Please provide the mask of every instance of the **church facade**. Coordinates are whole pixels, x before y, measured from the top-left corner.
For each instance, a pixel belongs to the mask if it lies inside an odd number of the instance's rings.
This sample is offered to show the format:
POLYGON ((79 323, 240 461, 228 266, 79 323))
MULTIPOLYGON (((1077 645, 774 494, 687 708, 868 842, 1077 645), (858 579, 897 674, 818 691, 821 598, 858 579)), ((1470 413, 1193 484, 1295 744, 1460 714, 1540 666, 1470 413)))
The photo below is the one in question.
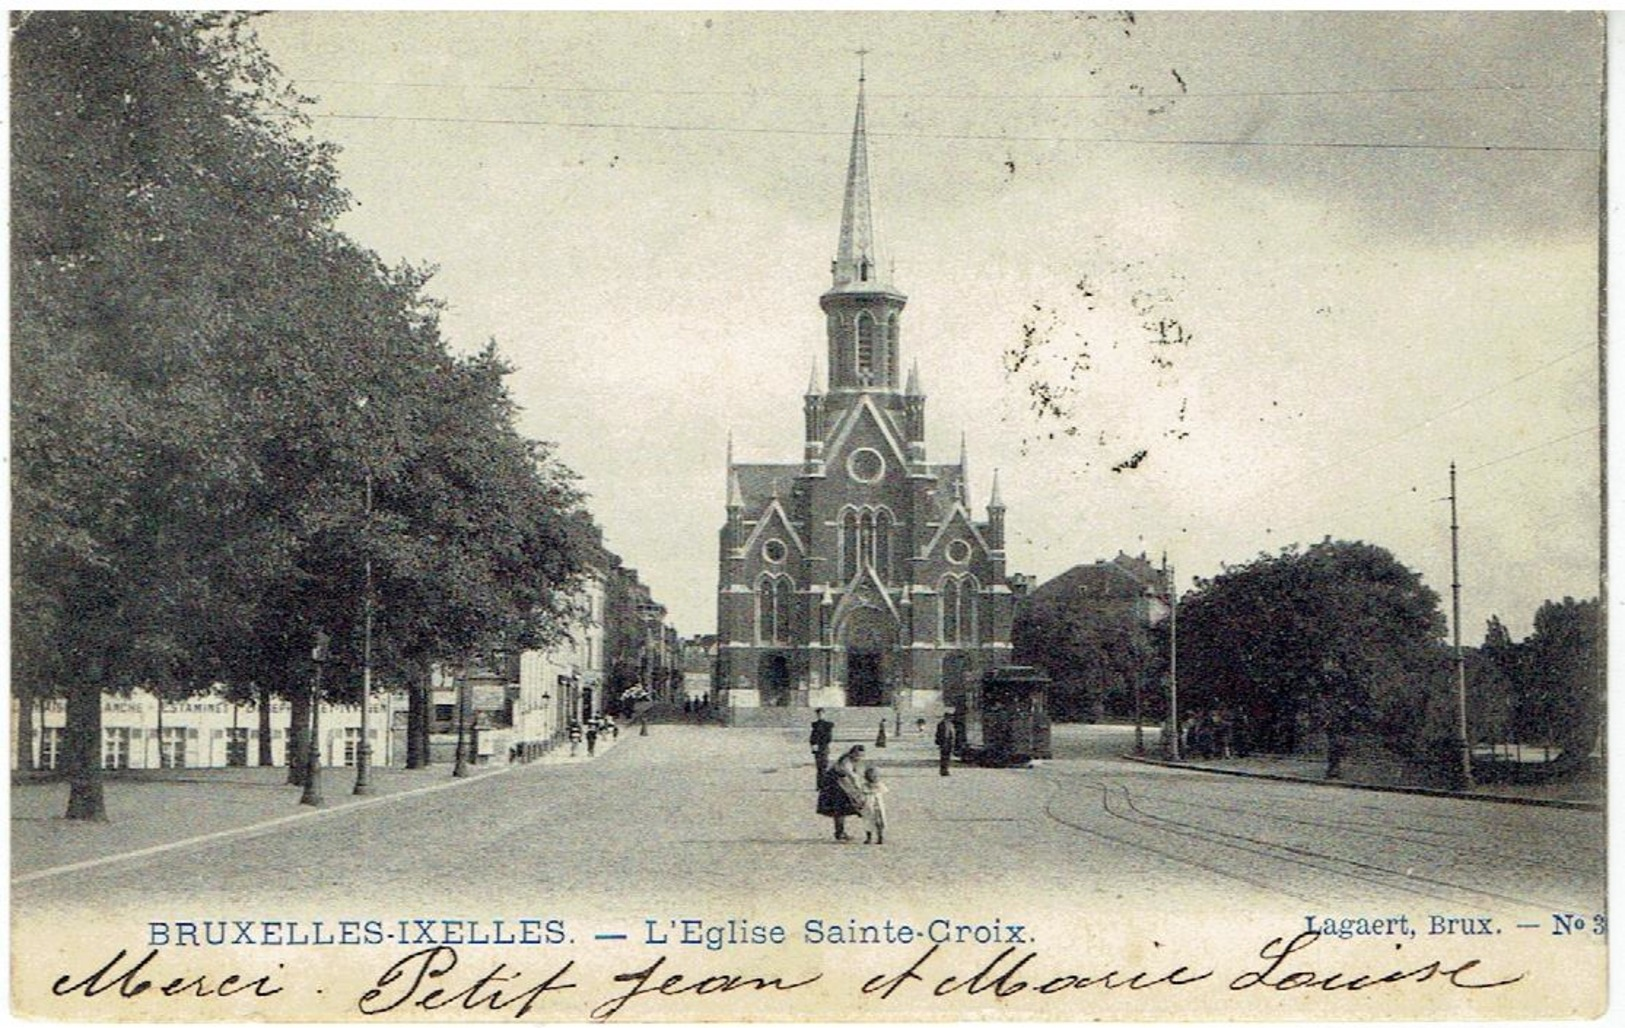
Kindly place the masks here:
POLYGON ((861 76, 832 285, 818 300, 825 316, 827 381, 820 383, 816 368, 803 401, 804 435, 800 462, 771 464, 735 463, 730 442, 726 480, 726 519, 719 538, 718 643, 713 685, 719 701, 733 707, 895 707, 924 714, 958 702, 966 683, 988 668, 1008 663, 1014 598, 1005 570, 1005 512, 995 475, 983 520, 972 513, 963 441, 957 462, 932 463, 925 449, 926 402, 917 364, 902 375, 901 325, 907 297, 892 284, 876 254, 871 212, 863 82, 861 76))

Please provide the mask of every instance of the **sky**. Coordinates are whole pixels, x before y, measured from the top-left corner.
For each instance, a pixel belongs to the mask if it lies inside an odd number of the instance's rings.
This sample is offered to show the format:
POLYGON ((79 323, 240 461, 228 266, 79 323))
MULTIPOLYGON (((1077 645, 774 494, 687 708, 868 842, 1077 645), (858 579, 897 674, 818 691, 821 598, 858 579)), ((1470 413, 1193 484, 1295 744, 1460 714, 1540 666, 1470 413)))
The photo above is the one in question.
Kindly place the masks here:
POLYGON ((1007 567, 1039 580, 1122 551, 1170 560, 1182 589, 1257 555, 1330 537, 1384 545, 1451 604, 1450 462, 1456 462, 1464 642, 1477 643, 1491 614, 1521 638, 1544 599, 1597 596, 1600 572, 1599 165, 1602 18, 1566 13, 658 13, 350 13, 268 13, 257 30, 270 56, 313 103, 314 133, 341 146, 337 168, 356 202, 340 227, 388 260, 432 264, 452 347, 472 351, 493 338, 511 362, 523 433, 550 442, 581 478, 610 547, 638 571, 684 635, 713 632, 728 439, 742 463, 799 460, 802 393, 826 343, 819 304, 835 248, 862 49, 877 243, 908 303, 901 325, 903 361, 920 363, 931 460, 953 460, 965 438, 973 504, 984 506, 996 470, 1008 512, 1007 567))

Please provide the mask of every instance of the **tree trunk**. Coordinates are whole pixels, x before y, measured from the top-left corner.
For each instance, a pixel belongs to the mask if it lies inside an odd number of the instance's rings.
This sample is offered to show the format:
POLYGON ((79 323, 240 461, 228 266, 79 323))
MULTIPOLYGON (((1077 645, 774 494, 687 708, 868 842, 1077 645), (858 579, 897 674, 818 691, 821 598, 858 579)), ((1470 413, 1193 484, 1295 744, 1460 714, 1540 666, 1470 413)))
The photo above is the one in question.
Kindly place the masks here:
POLYGON ((422 711, 423 701, 420 683, 413 678, 407 684, 407 695, 408 703, 406 727, 406 768, 410 770, 421 769, 424 765, 423 755, 421 751, 418 727, 422 711))
POLYGON ((428 768, 432 763, 432 755, 429 740, 432 719, 430 689, 427 675, 419 675, 410 683, 408 693, 409 706, 407 727, 408 741, 408 769, 428 768))
POLYGON ((65 754, 70 774, 70 793, 66 816, 67 820, 107 821, 102 770, 102 705, 101 678, 80 674, 75 675, 66 698, 65 754))
POLYGON ((18 769, 25 773, 35 771, 37 767, 35 756, 35 737, 36 733, 33 698, 25 694, 19 694, 16 699, 18 707, 18 722, 15 742, 17 755, 18 769))
POLYGON ((258 758, 257 762, 259 766, 272 766, 274 762, 274 751, 272 743, 272 733, 271 710, 273 695, 270 685, 261 682, 258 686, 258 758))
POLYGON ((311 705, 309 690, 296 687, 290 699, 290 720, 286 738, 287 745, 285 756, 287 767, 287 784, 304 786, 307 775, 309 729, 311 705))

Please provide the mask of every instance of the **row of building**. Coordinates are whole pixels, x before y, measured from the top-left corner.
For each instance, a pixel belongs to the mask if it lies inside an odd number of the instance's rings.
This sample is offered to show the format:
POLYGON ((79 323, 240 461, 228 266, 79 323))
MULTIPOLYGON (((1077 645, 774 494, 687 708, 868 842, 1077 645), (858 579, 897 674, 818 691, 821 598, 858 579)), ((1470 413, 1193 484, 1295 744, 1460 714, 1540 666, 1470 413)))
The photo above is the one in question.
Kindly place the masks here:
MULTIPOLYGON (((583 615, 564 642, 546 651, 526 651, 502 662, 504 666, 442 664, 432 669, 428 688, 429 748, 433 761, 451 761, 460 735, 478 763, 528 759, 567 741, 570 724, 605 715, 627 717, 648 702, 683 702, 683 642, 638 572, 608 554, 584 581, 583 615)), ((255 701, 236 702, 223 690, 168 703, 144 690, 103 697, 102 766, 107 769, 257 766, 286 764, 292 708, 284 699, 273 699, 263 712, 255 701)), ((63 764, 66 703, 57 697, 31 701, 28 710, 12 699, 12 768, 55 770, 63 764)), ((409 707, 407 690, 377 683, 366 719, 373 763, 382 766, 405 766, 408 751, 409 707)), ((354 766, 363 727, 359 704, 321 704, 318 719, 319 756, 324 766, 354 766)))

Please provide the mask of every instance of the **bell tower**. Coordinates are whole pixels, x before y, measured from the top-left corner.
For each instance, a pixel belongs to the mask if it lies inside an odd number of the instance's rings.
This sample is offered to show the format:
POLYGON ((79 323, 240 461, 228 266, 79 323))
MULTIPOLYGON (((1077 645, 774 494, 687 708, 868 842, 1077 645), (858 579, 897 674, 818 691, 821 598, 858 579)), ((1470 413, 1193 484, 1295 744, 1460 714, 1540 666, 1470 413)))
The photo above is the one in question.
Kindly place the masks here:
POLYGON ((897 393, 899 389, 899 322, 907 297, 894 288, 879 258, 874 235, 867 150, 864 74, 860 71, 858 98, 844 196, 839 239, 832 270, 832 287, 819 298, 827 320, 829 392, 833 401, 841 395, 866 392, 897 393))

